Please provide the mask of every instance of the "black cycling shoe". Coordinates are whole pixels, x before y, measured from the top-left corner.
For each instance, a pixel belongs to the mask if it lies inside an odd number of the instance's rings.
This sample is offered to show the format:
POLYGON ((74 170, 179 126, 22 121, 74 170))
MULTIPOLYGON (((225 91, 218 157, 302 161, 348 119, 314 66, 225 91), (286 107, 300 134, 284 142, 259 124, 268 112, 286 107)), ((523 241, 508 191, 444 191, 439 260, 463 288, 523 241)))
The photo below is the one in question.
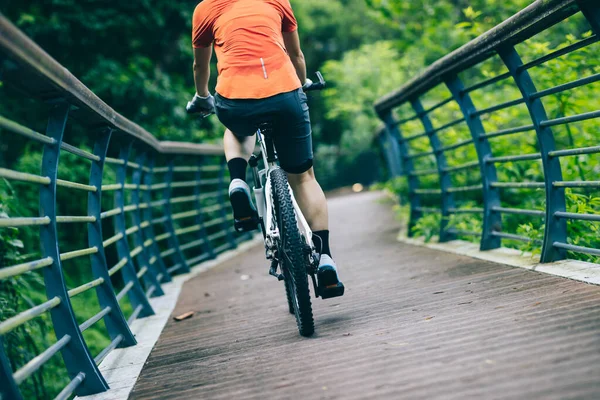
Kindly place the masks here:
POLYGON ((317 272, 318 292, 322 299, 325 299, 342 296, 344 293, 344 287, 343 283, 339 281, 336 264, 331 257, 325 254, 322 254, 317 272))
POLYGON ((237 232, 245 232, 257 229, 259 222, 258 214, 254 205, 251 199, 249 186, 242 179, 234 179, 231 183, 229 189, 229 197, 233 209, 234 219, 234 226, 237 232))

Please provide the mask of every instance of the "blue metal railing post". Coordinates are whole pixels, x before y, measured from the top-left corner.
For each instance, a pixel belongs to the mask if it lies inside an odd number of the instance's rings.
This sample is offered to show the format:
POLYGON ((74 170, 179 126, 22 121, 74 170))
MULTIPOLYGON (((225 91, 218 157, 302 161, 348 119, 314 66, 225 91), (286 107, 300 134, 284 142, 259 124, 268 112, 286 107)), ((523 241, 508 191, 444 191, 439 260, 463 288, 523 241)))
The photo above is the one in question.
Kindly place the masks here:
POLYGON ((165 222, 164 223, 165 229, 170 235, 168 239, 169 247, 175 250, 173 254, 173 258, 175 261, 175 265, 180 266, 173 272, 189 272, 190 268, 181 250, 179 240, 175 231, 175 225, 172 216, 172 206, 170 202, 172 195, 172 189, 174 170, 174 159, 170 159, 168 162, 168 170, 165 177, 166 182, 163 198, 166 201, 164 209, 166 216, 165 222))
POLYGON ((228 169, 226 161, 224 157, 220 159, 221 167, 219 171, 218 180, 219 180, 217 189, 219 201, 221 205, 220 210, 220 215, 223 220, 222 225, 222 229, 226 232, 225 236, 230 248, 232 249, 237 247, 237 243, 232 233, 232 223, 228 219, 228 213, 226 209, 228 204, 228 193, 222 194, 227 186, 226 178, 225 174, 228 169))
POLYGON ((4 351, 4 345, 2 336, 0 336, 0 399, 22 400, 23 398, 15 381, 14 382, 13 373, 11 367, 10 362, 6 355, 4 351))
POLYGON ((152 192, 151 188, 153 183, 154 169, 154 158, 149 156, 143 180, 146 189, 143 193, 143 201, 149 206, 142 211, 143 220, 148 223, 147 226, 143 227, 144 237, 148 240, 152 241, 149 251, 151 255, 150 260, 154 259, 152 266, 156 268, 157 272, 157 278, 160 277, 159 281, 163 283, 172 281, 171 275, 168 272, 163 259, 160 255, 160 249, 157 242, 152 221, 152 192))
POLYGON ((380 144, 382 150, 388 166, 390 177, 391 178, 402 175, 403 171, 401 160, 401 156, 400 149, 398 141, 392 136, 389 130, 384 127, 378 137, 380 144))
POLYGON ((600 36, 600 9, 596 0, 577 0, 577 2, 581 11, 591 26, 594 33, 598 36, 600 36))
POLYGON ((132 285, 127 294, 132 306, 134 310, 134 315, 141 317, 149 316, 155 314, 152 308, 137 276, 133 262, 126 232, 127 228, 126 223, 125 202, 125 189, 127 174, 127 166, 132 143, 131 141, 121 145, 119 152, 119 158, 122 162, 117 168, 116 174, 117 182, 121 188, 114 193, 115 208, 122 210, 114 217, 115 227, 115 234, 121 234, 123 237, 116 242, 118 256, 120 260, 126 259, 126 262, 122 269, 122 274, 125 285, 132 285))
POLYGON ((43 152, 41 174, 50 178, 50 183, 40 187, 40 217, 50 217, 50 224, 41 226, 40 233, 42 257, 50 257, 54 260, 53 264, 43 269, 46 292, 48 299, 57 297, 61 300, 59 305, 50 311, 53 327, 57 338, 70 337, 69 342, 61 351, 69 376, 72 380, 81 373, 85 374, 85 378, 77 390, 77 395, 85 395, 97 393, 108 390, 108 386, 89 351, 78 325, 71 304, 63 273, 58 244, 56 190, 60 147, 71 106, 67 103, 61 101, 54 104, 50 111, 46 134, 53 139, 56 143, 46 145, 43 152))
POLYGON ((380 116, 386 126, 386 130, 392 141, 396 143, 401 164, 407 177, 409 194, 410 215, 407 234, 409 237, 413 235, 412 231, 417 221, 422 215, 421 211, 419 211, 420 203, 420 198, 417 192, 419 185, 419 181, 417 176, 413 175, 414 170, 413 161, 408 156, 408 148, 405 141, 403 140, 399 129, 390 110, 380 116))
POLYGON ((95 218, 95 222, 88 224, 88 242, 90 248, 95 247, 99 250, 91 256, 92 273, 95 279, 102 278, 104 283, 96 287, 96 292, 101 309, 109 307, 111 311, 103 318, 111 341, 115 339, 121 334, 122 338, 119 347, 127 347, 137 344, 136 340, 124 316, 117 300, 108 270, 105 252, 103 245, 103 239, 101 215, 102 183, 105 160, 113 129, 108 128, 98 132, 94 145, 93 154, 99 157, 99 161, 92 161, 90 172, 89 185, 97 188, 97 192, 88 192, 88 215, 95 218))
POLYGON ((501 231, 501 215, 493 211, 493 208, 501 205, 499 192, 497 188, 492 187, 492 183, 497 182, 497 172, 494 164, 487 162, 488 158, 492 157, 492 152, 490 144, 485 135, 485 130, 483 125, 479 116, 475 114, 476 108, 469 94, 464 91, 464 87, 460 79, 456 75, 446 81, 446 85, 460 108, 468 127, 477 153, 483 190, 483 226, 480 243, 480 250, 487 250, 499 248, 501 245, 501 239, 491 234, 493 231, 501 231))
POLYGON ((566 258, 566 250, 553 246, 554 242, 567 243, 567 221, 562 218, 555 217, 555 212, 566 212, 565 190, 561 187, 555 187, 552 182, 562 181, 562 173, 559 157, 549 157, 549 152, 554 151, 555 147, 554 136, 551 127, 542 127, 540 123, 548 119, 541 98, 530 99, 530 94, 537 91, 535 86, 527 70, 521 70, 522 61, 514 47, 500 49, 498 53, 509 70, 525 101, 536 132, 543 164, 546 199, 546 220, 543 244, 541 256, 541 262, 551 262, 566 258))
MULTIPOLYGON (((200 211, 196 216, 195 223, 202 226, 200 232, 200 239, 204 240, 202 247, 205 254, 207 254, 207 258, 214 259, 216 255, 214 247, 208 238, 207 231, 204 224, 204 215, 200 211)), ((202 203, 200 199, 201 193, 201 185, 198 184, 194 186, 194 195, 196 198, 195 204, 199 211, 202 209, 202 203)), ((200 157, 198 164, 197 162, 198 169, 196 173, 194 178, 196 182, 200 182, 202 177, 202 171, 201 169, 204 163, 204 157, 200 157)))
MULTIPOLYGON (((151 297, 164 295, 164 291, 161 287, 156 271, 150 263, 151 254, 148 248, 153 244, 150 242, 146 243, 143 232, 142 221, 142 214, 140 209, 141 197, 141 190, 143 171, 146 159, 146 153, 141 153, 136 158, 136 163, 139 167, 134 172, 132 178, 132 182, 135 186, 131 199, 133 204, 137 206, 132 212, 133 225, 137 227, 138 231, 133 234, 133 240, 135 247, 142 247, 142 252, 137 255, 136 259, 140 268, 147 267, 147 272, 143 275, 143 279, 147 288, 147 295, 151 297)), ((147 203, 146 207, 151 206, 147 203)))
POLYGON ((441 149, 442 145, 437 135, 434 130, 433 126, 419 99, 412 99, 411 105, 418 116, 426 132, 430 142, 431 147, 434 152, 439 178, 441 193, 441 213, 439 241, 444 242, 455 239, 455 235, 447 231, 447 228, 450 216, 450 209, 454 208, 454 203, 452 194, 447 190, 452 186, 450 174, 446 171, 447 165, 445 156, 441 149))

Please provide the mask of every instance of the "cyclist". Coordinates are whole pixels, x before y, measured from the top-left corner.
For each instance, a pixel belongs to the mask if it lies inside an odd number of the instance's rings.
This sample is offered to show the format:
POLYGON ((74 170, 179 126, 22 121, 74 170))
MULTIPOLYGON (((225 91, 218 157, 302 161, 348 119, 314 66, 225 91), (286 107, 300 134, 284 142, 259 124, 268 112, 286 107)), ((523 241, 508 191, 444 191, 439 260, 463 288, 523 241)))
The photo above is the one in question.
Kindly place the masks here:
POLYGON ((328 215, 326 198, 314 174, 311 129, 306 95, 302 92, 303 83, 309 86, 312 82, 307 78, 304 56, 301 50, 296 21, 289 0, 203 0, 195 9, 193 16, 193 30, 194 74, 196 93, 185 109, 190 113, 209 113, 215 111, 220 121, 227 128, 224 135, 224 149, 231 178, 229 193, 235 219, 239 221, 256 217, 256 209, 251 199, 249 186, 245 181, 248 162, 254 148, 256 127, 267 116, 273 127, 272 135, 282 169, 286 172, 295 197, 313 232, 313 240, 321 256, 317 276, 319 288, 333 286, 339 282, 337 267, 331 256, 329 244, 328 215), (214 98, 209 91, 210 62, 213 46, 218 60, 218 78, 214 98))

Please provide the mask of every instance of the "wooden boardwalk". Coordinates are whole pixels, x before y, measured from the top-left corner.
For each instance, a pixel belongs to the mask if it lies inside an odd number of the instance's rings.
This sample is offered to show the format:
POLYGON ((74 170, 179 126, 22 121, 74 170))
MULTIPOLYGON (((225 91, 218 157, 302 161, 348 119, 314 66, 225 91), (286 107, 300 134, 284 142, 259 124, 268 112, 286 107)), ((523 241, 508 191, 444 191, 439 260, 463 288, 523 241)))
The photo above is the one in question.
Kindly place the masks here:
POLYGON ((195 278, 185 284, 173 316, 195 310, 195 317, 180 322, 170 321, 149 358, 131 395, 131 399, 520 399, 600 399, 600 287, 524 270, 399 243, 395 240, 398 229, 388 204, 383 204, 380 194, 366 193, 330 200, 332 249, 348 292, 343 298, 313 301, 316 320, 316 335, 308 339, 299 336, 292 316, 287 313, 283 284, 268 275, 263 250, 259 247, 195 278))

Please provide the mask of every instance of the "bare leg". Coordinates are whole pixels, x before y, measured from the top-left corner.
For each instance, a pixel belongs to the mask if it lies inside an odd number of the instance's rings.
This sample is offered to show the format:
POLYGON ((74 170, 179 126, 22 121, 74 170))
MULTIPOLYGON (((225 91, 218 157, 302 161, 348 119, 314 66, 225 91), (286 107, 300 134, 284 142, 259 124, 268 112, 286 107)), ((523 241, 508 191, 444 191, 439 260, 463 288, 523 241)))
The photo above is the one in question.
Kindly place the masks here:
POLYGON ((328 230, 328 214, 326 198, 320 186, 315 177, 313 167, 306 172, 301 174, 294 174, 288 173, 288 180, 293 191, 296 200, 303 214, 312 230, 317 231, 328 230))
POLYGON ((241 137, 235 136, 228 128, 224 135, 224 149, 227 161, 236 158, 242 158, 247 161, 251 156, 255 146, 255 135, 246 137, 241 137))

